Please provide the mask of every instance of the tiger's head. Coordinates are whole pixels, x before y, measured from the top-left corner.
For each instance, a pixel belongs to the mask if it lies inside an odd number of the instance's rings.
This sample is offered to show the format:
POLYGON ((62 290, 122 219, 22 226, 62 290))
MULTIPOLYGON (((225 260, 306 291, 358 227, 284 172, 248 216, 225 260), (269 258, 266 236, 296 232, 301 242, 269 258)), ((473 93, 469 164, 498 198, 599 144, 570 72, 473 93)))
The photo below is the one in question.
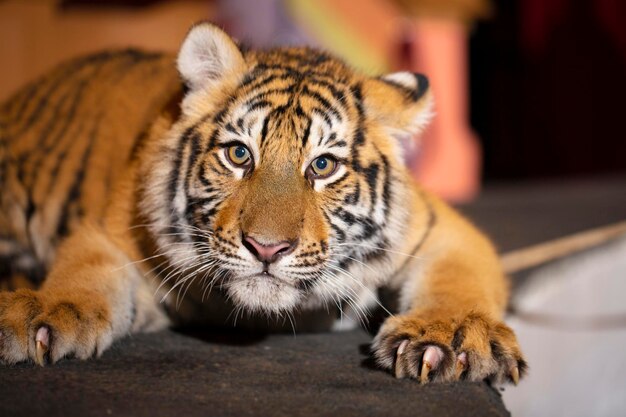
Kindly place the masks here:
POLYGON ((366 279, 377 280, 390 272, 388 254, 403 240, 410 208, 407 195, 410 179, 404 164, 402 142, 424 127, 430 116, 431 101, 426 77, 406 72, 374 78, 362 75, 331 55, 308 48, 286 48, 263 51, 242 51, 223 31, 207 23, 193 26, 179 51, 177 66, 187 90, 181 105, 181 116, 163 131, 146 170, 145 197, 141 204, 160 249, 185 277, 221 287, 235 304, 255 312, 278 313, 305 305, 353 298, 366 279))

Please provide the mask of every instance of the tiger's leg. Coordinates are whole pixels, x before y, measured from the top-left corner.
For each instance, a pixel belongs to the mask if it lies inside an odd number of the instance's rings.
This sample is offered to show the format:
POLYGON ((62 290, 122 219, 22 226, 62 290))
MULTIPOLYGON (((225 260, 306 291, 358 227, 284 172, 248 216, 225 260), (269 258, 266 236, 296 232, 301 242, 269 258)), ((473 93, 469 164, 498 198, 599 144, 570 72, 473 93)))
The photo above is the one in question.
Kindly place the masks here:
POLYGON ((401 291, 401 314, 388 318, 379 331, 372 346, 374 355, 378 363, 399 377, 408 376, 425 383, 429 381, 452 381, 461 379, 475 381, 489 379, 497 383, 510 382, 516 383, 526 370, 526 365, 513 331, 501 321, 507 298, 507 286, 496 255, 488 240, 446 206, 435 202, 438 218, 419 260, 415 260, 401 291))
POLYGON ((128 260, 124 254, 107 236, 103 231, 93 228, 83 228, 65 241, 59 249, 58 257, 41 288, 35 291, 26 289, 0 293, 0 361, 7 363, 14 363, 31 359, 43 366, 48 360, 53 363, 66 356, 73 355, 81 359, 101 354, 116 340, 133 331, 152 330, 165 327, 168 321, 151 297, 151 292, 141 274, 128 260))

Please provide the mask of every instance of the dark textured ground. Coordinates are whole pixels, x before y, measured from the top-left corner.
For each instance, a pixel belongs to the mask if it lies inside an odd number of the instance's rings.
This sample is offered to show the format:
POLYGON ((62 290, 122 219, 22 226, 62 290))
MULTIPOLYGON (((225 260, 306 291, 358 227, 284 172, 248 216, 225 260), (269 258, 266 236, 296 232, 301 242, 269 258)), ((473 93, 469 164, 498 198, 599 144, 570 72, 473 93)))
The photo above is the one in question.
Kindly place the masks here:
POLYGON ((2 370, 2 377, 0 414, 32 416, 102 416, 111 415, 160 416, 309 416, 313 415, 364 416, 390 415, 395 416, 469 415, 498 416, 506 413, 498 393, 482 384, 467 384, 435 385, 420 387, 410 380, 396 380, 384 373, 361 365, 364 358, 357 347, 370 339, 362 332, 356 331, 342 334, 280 335, 264 339, 244 341, 242 345, 228 345, 171 332, 136 336, 119 344, 100 359, 86 363, 66 361, 54 367, 40 368, 21 366, 2 370))
MULTIPOLYGON (((0 367, 0 416, 188 416, 309 416, 313 415, 362 416, 454 416, 462 415, 493 416, 508 415, 498 393, 483 383, 465 383, 420 386, 409 380, 396 380, 385 373, 370 368, 362 347, 371 340, 366 333, 359 331, 337 334, 312 334, 263 336, 210 333, 177 333, 169 331, 150 335, 138 335, 118 343, 100 359, 86 362, 67 360, 52 367, 38 368, 31 365, 0 367)), ((528 185, 508 185, 488 188, 478 202, 463 208, 464 212, 492 235, 502 250, 508 250, 624 219, 626 215, 626 178, 568 184, 528 185)))

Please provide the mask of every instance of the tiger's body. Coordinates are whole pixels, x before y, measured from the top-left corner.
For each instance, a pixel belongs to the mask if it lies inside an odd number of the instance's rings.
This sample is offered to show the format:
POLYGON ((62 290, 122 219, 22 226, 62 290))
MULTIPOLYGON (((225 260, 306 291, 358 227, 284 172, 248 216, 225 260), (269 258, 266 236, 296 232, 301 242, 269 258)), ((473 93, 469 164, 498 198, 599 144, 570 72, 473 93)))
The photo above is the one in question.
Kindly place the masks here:
POLYGON ((164 104, 180 86, 178 75, 172 65, 174 57, 129 50, 103 53, 75 60, 62 65, 46 76, 23 89, 2 106, 0 113, 0 182, 2 186, 0 220, 0 253, 5 289, 14 289, 22 284, 39 285, 43 279, 43 272, 52 264, 59 241, 71 233, 83 219, 98 222, 102 218, 114 184, 123 172, 146 126, 161 112, 164 104), (12 282, 7 279, 26 275, 29 281, 12 282), (152 83, 161 87, 153 89, 147 87, 152 83))
MULTIPOLYGON (((425 78, 404 72, 378 78, 364 77, 329 55, 305 48, 242 52, 223 32, 206 23, 193 27, 178 55, 178 73, 172 56, 131 51, 99 54, 70 62, 18 93, 0 109, 0 265, 5 292, 0 292, 0 361, 13 363, 31 359, 42 364, 70 355, 84 359, 103 352, 111 343, 129 333, 159 329, 175 322, 204 321, 219 323, 240 313, 274 317, 300 315, 330 306, 343 306, 357 319, 376 303, 376 291, 385 286, 399 291, 399 314, 388 318, 373 342, 373 354, 380 366, 424 382, 463 379, 518 380, 526 366, 512 331, 500 321, 507 301, 507 286, 491 243, 449 207, 414 184, 403 163, 401 139, 421 129, 428 120, 431 101, 425 78)), ((331 321, 321 317, 313 321, 330 325, 331 321)))

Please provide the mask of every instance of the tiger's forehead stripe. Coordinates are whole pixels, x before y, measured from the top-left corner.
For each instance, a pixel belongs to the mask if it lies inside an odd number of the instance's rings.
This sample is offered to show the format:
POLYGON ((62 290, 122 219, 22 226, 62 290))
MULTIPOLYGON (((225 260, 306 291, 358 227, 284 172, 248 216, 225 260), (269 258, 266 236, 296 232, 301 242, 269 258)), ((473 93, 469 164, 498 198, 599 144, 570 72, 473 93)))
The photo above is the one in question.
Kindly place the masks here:
MULTIPOLYGON (((309 117, 314 114, 321 118, 330 128, 345 118, 346 106, 353 105, 354 99, 346 100, 350 96, 354 75, 344 64, 325 54, 305 48, 294 48, 290 50, 272 50, 264 52, 248 52, 246 58, 251 68, 234 92, 222 105, 201 123, 196 123, 196 130, 199 125, 213 124, 207 128, 211 131, 206 135, 208 142, 204 151, 208 151, 216 146, 219 133, 218 124, 235 134, 236 129, 243 132, 242 124, 246 126, 247 134, 251 135, 251 128, 256 122, 255 117, 260 117, 259 110, 268 115, 267 110, 276 114, 285 114, 291 108, 287 106, 290 102, 297 117, 309 117), (242 107, 242 99, 246 116, 225 122, 235 107, 242 107)), ((303 146, 308 139, 308 129, 304 129, 303 146)), ((345 143, 339 142, 335 146, 341 146, 345 143)), ((261 131, 267 133, 267 127, 261 131)))
MULTIPOLYGON (((328 133, 325 145, 340 147, 347 145, 344 139, 337 140, 337 134, 332 130, 336 125, 342 123, 347 117, 349 101, 347 100, 350 90, 347 85, 331 84, 326 73, 311 70, 301 70, 282 65, 278 67, 270 67, 260 64, 253 68, 235 92, 234 96, 224 114, 230 114, 230 119, 225 122, 225 129, 234 134, 246 134, 251 137, 251 126, 258 122, 260 117, 263 117, 260 139, 262 148, 268 136, 271 120, 275 118, 289 118, 293 127, 293 131, 297 133, 302 147, 306 147, 310 137, 313 115, 325 122, 328 133)), ((317 146, 322 145, 322 133, 317 140, 317 146)))

